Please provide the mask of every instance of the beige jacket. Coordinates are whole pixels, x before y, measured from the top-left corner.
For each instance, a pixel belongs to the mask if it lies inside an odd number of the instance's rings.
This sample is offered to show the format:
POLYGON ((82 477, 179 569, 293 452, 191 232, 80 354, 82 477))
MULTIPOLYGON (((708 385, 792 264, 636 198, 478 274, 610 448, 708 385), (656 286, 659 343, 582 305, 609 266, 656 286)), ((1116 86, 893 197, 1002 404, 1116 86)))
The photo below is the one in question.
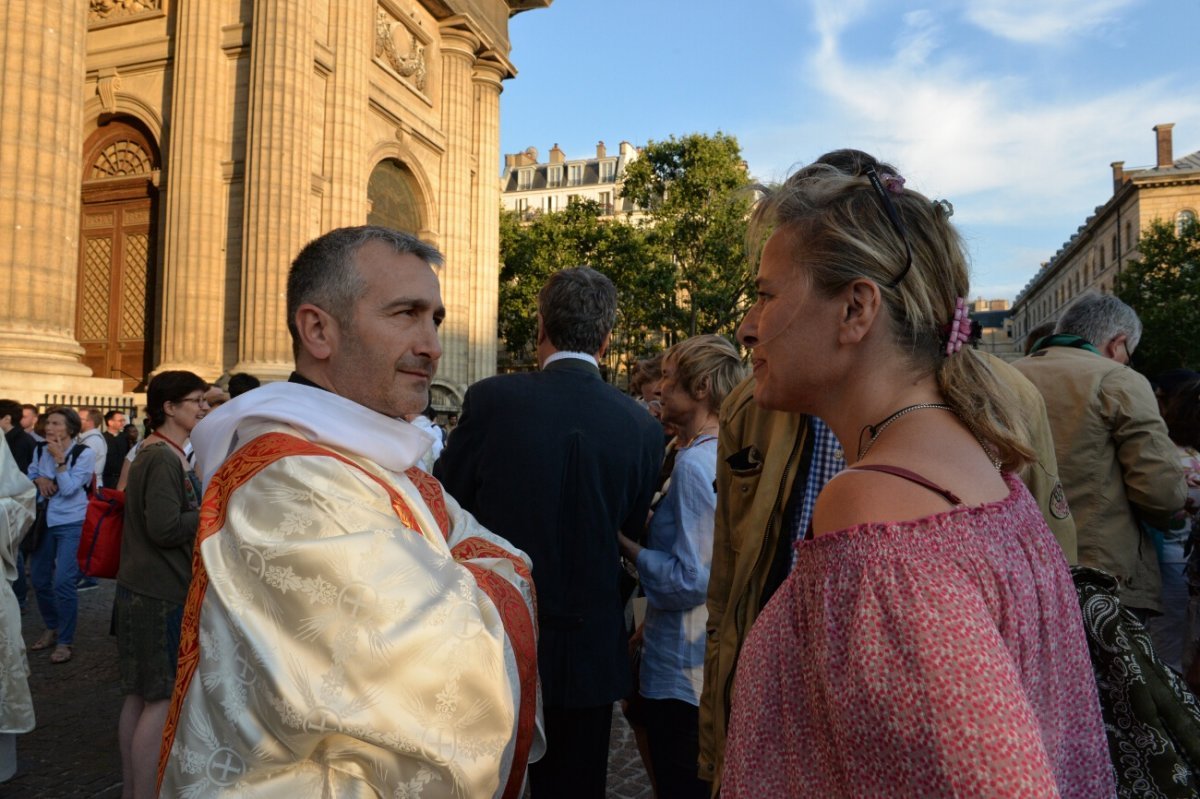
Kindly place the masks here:
POLYGON ((1119 580, 1121 600, 1129 607, 1159 611, 1161 581, 1154 541, 1138 525, 1139 518, 1164 529, 1170 516, 1184 506, 1187 488, 1174 444, 1170 441, 1149 382, 1136 371, 1088 350, 1055 345, 1013 364, 1042 392, 1050 420, 1061 477, 1077 528, 1079 563, 1106 571, 1119 580))
POLYGON ((1015 368, 1001 358, 979 352, 996 376, 1016 392, 1021 413, 1026 420, 1030 437, 1030 443, 1038 459, 1021 470, 1019 475, 1035 499, 1051 531, 1062 548, 1069 564, 1074 565, 1078 563, 1076 524, 1060 480, 1055 448, 1045 403, 1038 389, 1015 368))
POLYGON ((747 378, 727 397, 721 408, 716 485, 718 494, 707 605, 709 612, 703 686, 699 705, 699 776, 713 782, 713 796, 719 791, 736 663, 743 641, 765 602, 764 592, 770 581, 772 592, 790 568, 790 531, 784 530, 786 506, 796 479, 806 480, 811 447, 806 446, 808 429, 807 416, 759 409, 753 398, 754 378, 747 378), (754 456, 740 459, 737 453, 753 446, 754 456), (735 469, 728 459, 732 456, 741 468, 735 469))

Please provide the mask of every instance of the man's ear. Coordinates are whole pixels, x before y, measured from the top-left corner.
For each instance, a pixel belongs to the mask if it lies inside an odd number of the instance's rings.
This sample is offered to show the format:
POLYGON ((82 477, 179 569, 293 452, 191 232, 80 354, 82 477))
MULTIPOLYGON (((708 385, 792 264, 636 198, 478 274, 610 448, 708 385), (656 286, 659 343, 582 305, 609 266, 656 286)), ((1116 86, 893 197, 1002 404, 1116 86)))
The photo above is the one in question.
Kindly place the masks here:
POLYGON ((536 344, 541 345, 545 340, 546 333, 545 333, 542 316, 539 311, 536 316, 536 344))
POLYGON ((596 355, 597 361, 602 360, 611 342, 611 330, 605 337, 596 355))
POLYGON ((878 284, 863 277, 853 281, 842 290, 843 303, 842 310, 842 317, 839 321, 839 342, 848 344, 861 342, 872 328, 882 307, 882 297, 878 284))
POLYGON ((337 350, 340 332, 337 322, 329 313, 313 304, 302 304, 296 310, 295 321, 299 336, 301 349, 317 362, 329 359, 337 350))
POLYGON ((1124 333, 1120 333, 1110 339, 1101 349, 1102 354, 1108 359, 1123 362, 1127 350, 1126 346, 1128 336, 1124 333))

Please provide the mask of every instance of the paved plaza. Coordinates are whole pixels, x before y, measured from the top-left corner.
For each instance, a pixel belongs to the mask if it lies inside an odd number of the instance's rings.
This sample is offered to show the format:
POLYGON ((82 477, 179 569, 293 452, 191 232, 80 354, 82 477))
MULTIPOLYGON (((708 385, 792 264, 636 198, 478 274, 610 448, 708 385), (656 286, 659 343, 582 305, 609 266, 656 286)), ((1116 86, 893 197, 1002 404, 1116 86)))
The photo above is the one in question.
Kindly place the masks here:
MULTIPOLYGON (((117 720, 121 702, 115 638, 109 635, 111 612, 115 582, 102 579, 100 587, 80 594, 79 618, 73 660, 60 666, 49 663, 49 651, 29 652, 32 673, 30 681, 38 727, 32 732, 18 738, 18 773, 12 780, 0 785, 2 799, 117 799, 121 794, 121 774, 117 736, 117 720)), ((617 799, 640 799, 652 796, 633 739, 619 711, 614 713, 607 796, 617 799)), ((43 631, 31 593, 30 606, 23 617, 27 646, 43 631)))

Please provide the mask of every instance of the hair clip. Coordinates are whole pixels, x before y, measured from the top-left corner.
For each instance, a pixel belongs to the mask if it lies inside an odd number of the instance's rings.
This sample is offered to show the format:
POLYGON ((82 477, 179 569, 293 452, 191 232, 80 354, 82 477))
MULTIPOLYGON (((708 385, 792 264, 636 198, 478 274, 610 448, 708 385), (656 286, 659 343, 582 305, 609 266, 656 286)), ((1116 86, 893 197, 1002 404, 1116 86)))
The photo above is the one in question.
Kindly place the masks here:
POLYGON ((903 193, 905 183, 905 179, 901 176, 888 173, 881 173, 879 177, 889 193, 899 195, 903 193))
POLYGON ((943 199, 933 201, 932 205, 938 210, 947 218, 953 217, 954 212, 954 207, 950 201, 943 199))
POLYGON ((947 343, 945 349, 946 356, 950 356, 960 351, 963 344, 969 341, 971 332, 971 323, 965 297, 959 297, 956 301, 955 310, 951 322, 942 328, 947 338, 947 343))

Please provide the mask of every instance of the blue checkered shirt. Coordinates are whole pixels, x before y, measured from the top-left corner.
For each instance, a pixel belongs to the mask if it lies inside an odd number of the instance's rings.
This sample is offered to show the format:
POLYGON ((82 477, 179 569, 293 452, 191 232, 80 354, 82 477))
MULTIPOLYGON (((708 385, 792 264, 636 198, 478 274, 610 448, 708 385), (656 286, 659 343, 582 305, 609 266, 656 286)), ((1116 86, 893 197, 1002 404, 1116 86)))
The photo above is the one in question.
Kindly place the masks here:
MULTIPOLYGON (((793 488, 793 497, 800 501, 793 501, 790 521, 792 543, 804 538, 810 525, 817 497, 828 481, 846 466, 842 447, 830 428, 820 418, 810 417, 810 433, 813 439, 812 455, 807 482, 797 481, 793 488)), ((796 554, 793 547, 792 567, 795 563, 796 554)))

